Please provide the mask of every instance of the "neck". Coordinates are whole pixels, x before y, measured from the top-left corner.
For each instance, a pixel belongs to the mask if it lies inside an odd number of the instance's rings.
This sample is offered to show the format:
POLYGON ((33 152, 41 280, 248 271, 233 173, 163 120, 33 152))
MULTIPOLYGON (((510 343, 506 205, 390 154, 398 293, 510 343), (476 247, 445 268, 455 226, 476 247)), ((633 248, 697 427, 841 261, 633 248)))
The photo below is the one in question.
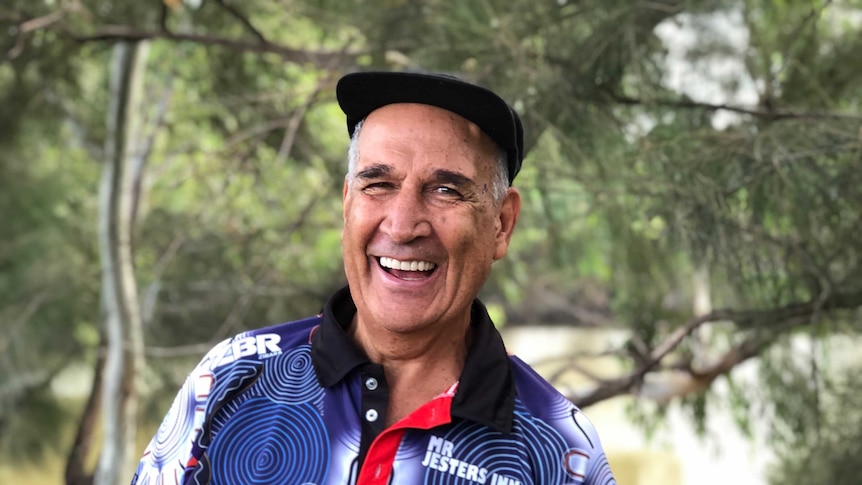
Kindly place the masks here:
POLYGON ((446 390, 459 379, 467 354, 470 337, 470 324, 469 313, 462 321, 452 325, 441 325, 420 332, 398 333, 388 331, 380 326, 364 320, 357 314, 350 329, 351 338, 366 352, 370 360, 383 366, 389 389, 390 398, 386 416, 387 426, 395 423, 446 390))

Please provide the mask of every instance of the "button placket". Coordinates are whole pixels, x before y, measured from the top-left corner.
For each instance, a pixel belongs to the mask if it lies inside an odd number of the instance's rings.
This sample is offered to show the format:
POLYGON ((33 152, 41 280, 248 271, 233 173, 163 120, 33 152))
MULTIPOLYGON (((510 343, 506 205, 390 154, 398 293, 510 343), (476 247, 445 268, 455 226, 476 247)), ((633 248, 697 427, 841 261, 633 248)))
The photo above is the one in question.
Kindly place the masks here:
POLYGON ((364 462, 365 455, 374 439, 385 430, 386 412, 388 404, 389 392, 383 367, 378 364, 368 363, 360 369, 359 381, 357 382, 361 400, 358 418, 361 428, 359 461, 360 465, 364 462))

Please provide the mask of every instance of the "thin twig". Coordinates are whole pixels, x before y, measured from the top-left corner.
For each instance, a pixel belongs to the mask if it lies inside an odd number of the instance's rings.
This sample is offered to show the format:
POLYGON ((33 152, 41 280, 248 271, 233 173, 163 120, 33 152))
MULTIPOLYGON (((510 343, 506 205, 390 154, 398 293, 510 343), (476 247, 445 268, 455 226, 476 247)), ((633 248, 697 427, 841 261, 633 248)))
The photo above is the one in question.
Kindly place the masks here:
POLYGON ((225 0, 216 0, 217 5, 228 12, 232 16, 238 20, 262 43, 267 43, 268 41, 258 29, 254 27, 250 20, 235 7, 225 2, 225 0))
POLYGON ((11 60, 17 58, 23 52, 24 48, 26 35, 33 31, 45 28, 61 20, 67 13, 63 10, 58 10, 47 15, 27 20, 17 26, 17 35, 14 46, 7 52, 6 57, 11 60))
POLYGON ((618 103, 626 105, 650 105, 680 108, 703 109, 713 111, 728 111, 752 116, 761 119, 772 121, 795 119, 810 120, 841 120, 862 121, 862 115, 845 113, 821 112, 800 112, 775 110, 765 111, 725 104, 717 104, 678 99, 645 99, 615 94, 611 94, 611 99, 618 103))
POLYGON ((215 344, 208 342, 207 343, 203 343, 171 347, 157 347, 149 346, 145 348, 146 357, 159 358, 185 357, 190 356, 202 355, 212 349, 215 344))
POLYGON ((269 42, 252 42, 209 35, 170 32, 166 31, 136 30, 123 26, 106 26, 94 33, 84 35, 71 32, 64 32, 68 37, 80 43, 84 43, 126 40, 130 41, 151 40, 159 39, 180 42, 187 42, 226 47, 237 51, 275 54, 285 60, 296 63, 309 63, 319 68, 334 65, 349 68, 356 65, 356 61, 361 53, 355 52, 351 53, 318 51, 296 49, 269 42))

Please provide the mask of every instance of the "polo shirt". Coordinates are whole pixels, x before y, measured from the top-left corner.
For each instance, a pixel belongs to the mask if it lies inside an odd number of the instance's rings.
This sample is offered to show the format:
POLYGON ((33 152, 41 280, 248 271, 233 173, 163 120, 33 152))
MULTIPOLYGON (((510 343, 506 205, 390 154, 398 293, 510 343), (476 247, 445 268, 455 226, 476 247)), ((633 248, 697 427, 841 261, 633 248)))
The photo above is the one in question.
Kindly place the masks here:
POLYGON ((246 332, 217 344, 190 373, 139 463, 132 485, 191 484, 305 484, 325 485, 460 484, 515 485, 572 484, 605 485, 616 484, 594 427, 578 409, 519 358, 507 355, 502 339, 481 302, 475 299, 471 312, 473 339, 459 381, 394 425, 385 428, 388 389, 382 365, 372 363, 346 332, 357 310, 346 287, 331 297, 319 316, 246 332))

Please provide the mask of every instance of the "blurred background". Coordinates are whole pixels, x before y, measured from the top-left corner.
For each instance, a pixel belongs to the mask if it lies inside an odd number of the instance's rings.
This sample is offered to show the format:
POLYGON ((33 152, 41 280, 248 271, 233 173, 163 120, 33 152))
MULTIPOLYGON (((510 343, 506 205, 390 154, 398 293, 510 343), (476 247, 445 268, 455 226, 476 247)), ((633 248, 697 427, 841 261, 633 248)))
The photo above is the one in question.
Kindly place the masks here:
POLYGON ((342 187, 348 142, 343 117, 334 100, 334 84, 342 74, 366 68, 446 71, 492 88, 513 104, 525 123, 527 158, 517 181, 525 204, 508 257, 497 264, 483 295, 511 350, 526 359, 587 412, 599 430, 620 485, 862 483, 862 420, 858 347, 862 318, 862 129, 862 0, 243 0, 4 0, 0 8, 0 484, 128 484, 139 457, 188 371, 212 344, 243 330, 314 315, 331 292, 344 284, 340 253, 342 187))

